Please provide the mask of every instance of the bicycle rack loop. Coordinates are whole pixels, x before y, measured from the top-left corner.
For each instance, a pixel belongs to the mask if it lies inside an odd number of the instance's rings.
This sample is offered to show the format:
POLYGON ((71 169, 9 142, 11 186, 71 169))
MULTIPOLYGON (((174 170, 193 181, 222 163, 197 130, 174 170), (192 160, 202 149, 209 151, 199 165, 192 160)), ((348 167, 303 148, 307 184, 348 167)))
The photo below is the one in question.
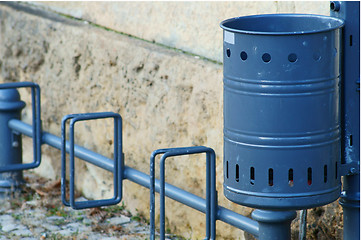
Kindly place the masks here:
POLYGON ((122 164, 123 160, 122 153, 122 120, 120 115, 112 112, 103 112, 101 113, 71 114, 66 116, 62 119, 61 130, 62 141, 61 150, 61 161, 62 165, 61 170, 61 184, 62 200, 65 206, 70 206, 74 209, 78 209, 91 208, 118 204, 122 198, 122 191, 123 169, 122 164), (75 141, 74 139, 75 123, 79 121, 101 119, 106 118, 114 118, 114 160, 113 175, 114 197, 110 199, 75 202, 75 188, 74 184, 75 180, 75 163, 74 159, 75 155, 75 141), (70 156, 70 185, 69 189, 70 193, 70 200, 66 201, 66 150, 67 148, 70 156), (70 120, 70 140, 68 145, 66 141, 66 124, 67 120, 70 120))
POLYGON ((153 152, 150 159, 150 183, 151 181, 150 190, 150 218, 151 240, 155 240, 155 230, 154 232, 155 224, 155 157, 160 154, 163 154, 160 161, 160 235, 161 239, 165 239, 165 160, 170 157, 195 154, 206 153, 206 210, 204 211, 206 214, 206 239, 215 239, 216 233, 216 209, 217 199, 216 182, 215 161, 216 157, 213 149, 201 146, 197 147, 172 148, 166 149, 159 149, 153 152))

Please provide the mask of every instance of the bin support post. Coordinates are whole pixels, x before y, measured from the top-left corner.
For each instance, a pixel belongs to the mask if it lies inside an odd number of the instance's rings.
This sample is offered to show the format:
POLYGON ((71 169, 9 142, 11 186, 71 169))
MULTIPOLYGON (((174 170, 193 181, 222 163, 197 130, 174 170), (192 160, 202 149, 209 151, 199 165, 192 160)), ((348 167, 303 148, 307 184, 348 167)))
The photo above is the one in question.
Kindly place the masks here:
POLYGON ((297 214, 296 211, 284 211, 262 210, 258 210, 258 209, 252 212, 252 218, 259 223, 259 240, 291 240, 291 224, 292 220, 296 218, 297 214))
POLYGON ((346 176, 343 178, 344 182, 343 183, 343 191, 339 202, 343 208, 343 234, 344 240, 360 239, 360 174, 355 174, 357 175, 346 176))
MULTIPOLYGON (((8 125, 9 120, 14 119, 21 119, 21 110, 25 107, 25 103, 20 100, 19 92, 15 89, 0 89, 0 158, 0 166, 7 166, 13 164, 22 164, 22 142, 20 134, 10 129, 8 125)), ((16 171, 12 172, 8 172, 0 173, 0 198, 3 198, 12 193, 18 190, 20 185, 23 181, 22 171, 16 171)))

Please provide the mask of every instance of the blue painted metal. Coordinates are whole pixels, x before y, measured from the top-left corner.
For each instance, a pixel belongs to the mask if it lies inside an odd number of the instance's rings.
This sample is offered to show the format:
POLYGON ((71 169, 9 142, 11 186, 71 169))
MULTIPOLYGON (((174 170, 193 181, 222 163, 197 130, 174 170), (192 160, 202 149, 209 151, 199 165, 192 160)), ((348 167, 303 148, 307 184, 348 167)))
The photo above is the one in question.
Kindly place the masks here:
POLYGON ((165 154, 161 157, 160 166, 160 238, 165 240, 165 159, 170 157, 203 153, 206 153, 206 239, 215 239, 216 233, 216 212, 217 208, 216 204, 217 200, 216 184, 215 179, 216 179, 215 172, 215 153, 213 149, 201 146, 194 147, 178 148, 161 149, 154 151, 151 156, 150 163, 150 221, 151 233, 150 238, 155 240, 155 226, 154 219, 155 212, 154 210, 155 206, 154 202, 155 194, 155 176, 154 178, 155 170, 154 163, 156 155, 161 154, 165 154))
POLYGON ((341 95, 342 116, 341 120, 342 130, 342 163, 341 174, 344 175, 343 180, 343 189, 340 202, 343 208, 344 230, 344 240, 360 239, 360 147, 360 2, 356 1, 332 1, 330 4, 331 10, 330 15, 336 17, 341 18, 346 22, 343 31, 343 55, 341 95))
POLYGON ((74 209, 80 209, 97 207, 118 204, 122 198, 122 182, 123 178, 122 159, 122 120, 120 115, 112 112, 102 112, 98 113, 73 114, 65 116, 62 120, 62 145, 61 149, 62 155, 61 159, 62 165, 61 173, 62 177, 61 184, 62 182, 62 198, 64 205, 69 206, 69 205, 74 209), (112 171, 113 173, 114 196, 110 199, 82 201, 76 202, 75 197, 75 142, 74 137, 75 123, 80 121, 100 119, 104 119, 105 118, 114 118, 114 162, 112 171), (69 133, 69 151, 70 173, 70 185, 69 183, 70 198, 69 203, 66 199, 66 144, 67 146, 66 137, 66 124, 67 120, 70 120, 69 133))
POLYGON ((340 164, 340 112, 339 97, 340 55, 341 47, 340 40, 343 21, 339 19, 325 16, 297 14, 271 14, 235 18, 222 21, 221 26, 224 30, 224 194, 229 200, 249 207, 278 210, 311 208, 335 201, 340 195, 340 175, 337 169, 340 164))
POLYGON ((343 190, 341 198, 339 202, 343 208, 343 239, 346 240, 360 239, 360 178, 359 174, 355 175, 351 175, 344 177, 343 186, 343 190))
POLYGON ((356 1, 335 2, 330 3, 339 6, 339 11, 331 11, 331 15, 339 18, 345 20, 345 25, 343 29, 343 50, 342 83, 341 94, 342 116, 341 122, 342 124, 342 163, 359 162, 360 158, 360 110, 360 53, 360 2, 356 1))
MULTIPOLYGON (((102 155, 75 144, 74 147, 74 152, 75 156, 87 162, 99 167, 108 171, 113 172, 114 166, 113 160, 106 157, 102 155)), ((9 121, 9 127, 13 130, 25 135, 29 137, 33 137, 32 126, 25 123, 19 120, 13 119, 9 121)), ((41 140, 42 144, 46 144, 57 149, 61 150, 62 146, 62 141, 60 137, 54 135, 47 132, 43 131, 41 140)), ((66 152, 69 153, 69 145, 67 141, 66 148, 66 152)))
POLYGON ((155 159, 157 155, 166 153, 169 150, 167 149, 160 149, 153 151, 150 158, 150 238, 151 240, 155 240, 155 179, 155 159))
POLYGON ((291 239, 291 227, 290 227, 292 220, 296 218, 297 214, 295 211, 281 211, 259 210, 254 210, 251 217, 259 222, 259 240, 287 240, 291 239))
MULTIPOLYGON (((41 162, 41 117, 40 94, 40 88, 38 84, 31 82, 15 82, 13 83, 6 83, 0 84, 0 89, 8 89, 27 88, 31 88, 32 102, 32 132, 34 133, 33 140, 33 163, 28 163, 22 164, 21 161, 16 160, 14 163, 12 159, 10 164, 0 166, 0 173, 30 169, 35 168, 39 166, 41 162)), ((2 103, 4 107, 11 103, 2 103)))
MULTIPOLYGON (((17 132, 9 128, 8 123, 10 119, 21 119, 21 110, 25 107, 25 103, 20 100, 20 95, 16 89, 0 89, 0 136, 1 140, 0 149, 1 154, 0 157, 0 167, 5 167, 11 165, 18 164, 22 164, 22 140, 21 135, 17 132)), ((0 197, 4 197, 5 195, 10 193, 19 189, 20 185, 23 181, 22 171, 13 171, 15 172, 3 173, 0 174, 0 197)))
MULTIPOLYGON (((257 237, 258 235, 258 223, 255 221, 216 204, 217 208, 216 213, 216 219, 248 232, 257 237)), ((165 195, 171 199, 172 199, 183 204, 203 213, 206 213, 206 200, 200 197, 179 188, 165 182, 165 195)), ((124 174, 124 178, 147 188, 152 188, 150 187, 151 183, 149 182, 150 176, 139 171, 135 169, 125 166, 124 174)), ((155 178, 155 191, 160 193, 160 181, 155 178)))
MULTIPOLYGON (((221 206, 217 206, 216 219, 235 227, 248 232, 257 237, 259 229, 257 222, 242 215, 221 206)), ((165 185, 165 195, 174 200, 205 214, 206 212, 206 200, 200 197, 167 183, 165 185)), ((74 155, 79 158, 85 161, 108 171, 113 172, 114 166, 114 161, 100 154, 79 146, 75 144, 74 149, 74 155)), ((123 170, 123 178, 147 188, 150 188, 150 176, 142 172, 127 166, 124 166, 123 170)), ((16 119, 9 120, 9 127, 13 130, 25 135, 29 137, 33 137, 33 131, 32 126, 16 119)), ((61 150, 62 146, 62 138, 44 131, 42 133, 42 143, 61 150)), ((160 181, 155 178, 155 191, 160 193, 160 181)), ((66 152, 69 152, 69 144, 66 144, 66 152)))

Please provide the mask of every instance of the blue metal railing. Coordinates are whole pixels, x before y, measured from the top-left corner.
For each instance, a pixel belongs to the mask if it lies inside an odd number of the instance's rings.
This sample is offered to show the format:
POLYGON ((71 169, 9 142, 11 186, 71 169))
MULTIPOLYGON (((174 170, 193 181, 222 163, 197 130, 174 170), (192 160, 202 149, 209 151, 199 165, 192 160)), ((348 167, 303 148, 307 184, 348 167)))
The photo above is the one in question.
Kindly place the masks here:
MULTIPOLYGON (((251 219, 221 206, 217 206, 217 197, 210 197, 214 199, 210 205, 214 207, 208 211, 213 213, 211 219, 211 224, 209 226, 215 234, 215 221, 218 220, 250 233, 257 237, 259 232, 258 223, 251 219)), ((207 205, 207 200, 170 184, 164 182, 164 191, 161 193, 174 200, 190 207, 203 213, 207 213, 207 205)), ((114 161, 100 154, 73 143, 74 145, 73 156, 106 170, 114 173, 114 161)), ((150 189, 153 181, 153 192, 161 192, 161 181, 149 175, 125 165, 123 167, 122 178, 133 182, 150 189)), ((46 144, 60 150, 62 149, 69 154, 71 147, 72 149, 70 142, 65 142, 65 149, 64 146, 64 140, 57 136, 44 131, 41 134, 41 144, 46 144)), ((32 126, 17 119, 13 119, 8 122, 9 128, 22 134, 29 137, 34 137, 34 132, 32 126)), ((183 148, 173 149, 174 151, 171 149, 164 149, 153 152, 152 157, 156 153, 164 153, 168 151, 170 155, 191 149, 199 151, 205 151, 209 154, 212 155, 213 150, 205 147, 192 147, 190 148, 183 148)), ((155 225, 153 224, 151 229, 154 234, 155 225)), ((64 202, 68 205, 72 204, 65 200, 64 202)), ((208 156, 210 160, 216 157, 213 157, 208 156)), ((70 118, 75 115, 69 115, 70 118)), ((210 185, 213 185, 214 179, 210 185)), ((76 203, 74 208, 77 208, 76 203)), ((65 186, 62 190, 64 191, 65 186)))

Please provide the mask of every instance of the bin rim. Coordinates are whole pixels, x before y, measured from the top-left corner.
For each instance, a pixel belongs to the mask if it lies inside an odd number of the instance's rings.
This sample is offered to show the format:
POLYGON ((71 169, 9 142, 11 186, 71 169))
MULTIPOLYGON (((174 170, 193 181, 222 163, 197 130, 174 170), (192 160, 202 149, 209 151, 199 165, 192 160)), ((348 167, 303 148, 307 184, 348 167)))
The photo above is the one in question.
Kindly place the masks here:
POLYGON ((220 27, 224 30, 231 32, 237 33, 257 35, 300 35, 317 33, 326 32, 341 28, 345 25, 344 20, 334 17, 324 15, 310 14, 295 14, 272 14, 250 15, 237 17, 224 20, 220 23, 220 27), (333 21, 334 25, 330 27, 326 26, 320 29, 320 28, 314 30, 300 31, 261 31, 242 29, 238 29, 230 27, 224 26, 228 23, 245 20, 260 19, 262 18, 266 19, 275 18, 304 18, 308 19, 313 18, 317 21, 322 20, 329 20, 333 21))

